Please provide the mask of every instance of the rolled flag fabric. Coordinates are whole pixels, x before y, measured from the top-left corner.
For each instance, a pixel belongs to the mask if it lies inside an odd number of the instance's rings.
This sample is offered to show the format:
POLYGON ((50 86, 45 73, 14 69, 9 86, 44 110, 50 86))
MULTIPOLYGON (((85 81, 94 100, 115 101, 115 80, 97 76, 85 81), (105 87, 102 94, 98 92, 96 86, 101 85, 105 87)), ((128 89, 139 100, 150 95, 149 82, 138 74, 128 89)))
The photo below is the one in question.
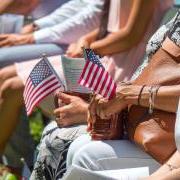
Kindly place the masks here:
POLYGON ((78 83, 81 85, 91 89, 94 92, 101 95, 105 98, 110 99, 115 95, 117 86, 115 82, 110 75, 105 69, 101 63, 100 61, 100 57, 94 53, 94 51, 90 49, 84 49, 84 56, 86 60, 86 63, 83 70, 79 80, 78 83))

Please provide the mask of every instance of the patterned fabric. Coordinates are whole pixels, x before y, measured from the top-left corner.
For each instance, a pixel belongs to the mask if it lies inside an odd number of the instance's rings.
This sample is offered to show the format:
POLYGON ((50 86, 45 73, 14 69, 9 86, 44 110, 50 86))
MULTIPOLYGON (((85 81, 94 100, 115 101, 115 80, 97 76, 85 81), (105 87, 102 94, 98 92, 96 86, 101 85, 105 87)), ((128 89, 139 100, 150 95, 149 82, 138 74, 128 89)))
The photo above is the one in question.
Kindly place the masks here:
POLYGON ((52 179, 55 180, 61 178, 66 171, 66 158, 68 149, 73 140, 83 134, 86 134, 86 125, 70 126, 72 127, 64 128, 60 128, 58 127, 56 122, 52 121, 44 130, 42 136, 42 138, 40 144, 37 149, 38 153, 37 159, 35 163, 33 172, 30 179, 33 180, 48 180, 52 179))
POLYGON ((146 55, 144 58, 144 60, 141 66, 138 67, 138 68, 134 74, 131 79, 132 80, 136 79, 142 72, 144 68, 148 65, 151 58, 158 50, 158 49, 162 47, 162 44, 166 38, 167 37, 169 37, 176 45, 180 46, 180 9, 177 14, 166 24, 160 27, 156 32, 151 38, 148 43, 146 49, 146 55))

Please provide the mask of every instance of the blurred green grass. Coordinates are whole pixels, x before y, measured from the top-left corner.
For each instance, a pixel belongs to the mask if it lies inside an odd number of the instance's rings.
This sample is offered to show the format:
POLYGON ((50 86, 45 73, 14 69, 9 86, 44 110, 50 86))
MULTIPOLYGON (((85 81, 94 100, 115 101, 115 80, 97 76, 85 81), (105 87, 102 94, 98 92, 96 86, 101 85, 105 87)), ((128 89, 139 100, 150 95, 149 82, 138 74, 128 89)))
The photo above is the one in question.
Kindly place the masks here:
POLYGON ((39 143, 41 136, 42 133, 44 128, 43 119, 42 115, 40 111, 36 111, 29 119, 30 125, 30 133, 32 136, 36 145, 39 143))

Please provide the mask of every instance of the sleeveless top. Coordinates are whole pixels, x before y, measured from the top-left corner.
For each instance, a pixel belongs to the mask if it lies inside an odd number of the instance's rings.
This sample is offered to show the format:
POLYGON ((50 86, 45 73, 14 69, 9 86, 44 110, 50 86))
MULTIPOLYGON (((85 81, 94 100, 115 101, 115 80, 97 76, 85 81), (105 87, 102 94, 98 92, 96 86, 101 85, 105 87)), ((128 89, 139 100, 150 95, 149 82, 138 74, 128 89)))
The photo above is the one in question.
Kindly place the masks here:
MULTIPOLYGON (((146 49, 146 45, 151 36, 159 26, 160 23, 163 16, 167 10, 171 7, 172 7, 174 1, 172 0, 158 0, 157 6, 155 7, 153 16, 150 21, 147 28, 146 32, 144 34, 142 39, 137 45, 130 49, 126 51, 109 56, 105 56, 102 60, 102 62, 114 79, 116 81, 125 81, 130 79, 135 71, 142 62, 146 49)), ((109 16, 108 27, 108 31, 111 32, 116 32, 118 31, 125 26, 128 20, 131 9, 132 4, 133 0, 111 0, 109 16)))

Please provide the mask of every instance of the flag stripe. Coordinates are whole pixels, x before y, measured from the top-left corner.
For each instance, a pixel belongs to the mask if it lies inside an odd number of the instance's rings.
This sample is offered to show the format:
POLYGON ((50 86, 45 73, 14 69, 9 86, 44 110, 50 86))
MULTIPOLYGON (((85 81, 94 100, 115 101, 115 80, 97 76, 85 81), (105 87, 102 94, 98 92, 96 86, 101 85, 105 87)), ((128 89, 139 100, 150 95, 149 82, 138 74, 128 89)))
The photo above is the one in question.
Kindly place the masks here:
POLYGON ((98 73, 98 67, 99 66, 95 65, 96 69, 95 70, 93 74, 92 72, 92 79, 89 85, 89 87, 92 87, 94 81, 96 77, 95 75, 98 73))
POLYGON ((107 83, 107 86, 106 91, 104 96, 106 97, 110 97, 107 95, 109 94, 109 90, 111 86, 112 82, 112 81, 111 77, 108 85, 107 83))
POLYGON ((97 80, 97 82, 94 88, 95 92, 97 89, 99 84, 104 73, 104 72, 101 67, 101 72, 97 80))
POLYGON ((87 77, 89 73, 89 71, 91 67, 92 63, 88 61, 89 62, 87 67, 86 70, 85 74, 84 75, 85 78, 83 79, 85 80, 83 84, 84 87, 85 85, 85 83, 87 79, 87 77))
POLYGON ((92 73, 94 67, 92 63, 91 62, 91 66, 89 68, 86 79, 84 82, 84 86, 88 87, 88 82, 92 73))
POLYGON ((100 76, 102 69, 101 68, 99 69, 98 70, 96 77, 92 86, 92 91, 94 89, 97 83, 98 77, 100 76))
MULTIPOLYGON (((101 94, 104 98, 105 96, 105 94, 107 89, 105 88, 103 88, 103 90, 101 94)), ((109 75, 108 78, 106 82, 106 83, 108 87, 109 81, 110 83, 111 78, 109 75)))
POLYGON ((53 81, 49 82, 47 82, 40 87, 36 90, 33 92, 33 94, 29 100, 26 104, 27 104, 27 106, 28 108, 30 103, 31 104, 35 99, 36 97, 37 99, 38 94, 39 94, 43 93, 45 89, 48 89, 46 88, 53 86, 51 85, 55 85, 59 82, 55 79, 53 81))
POLYGON ((79 82, 83 79, 86 72, 86 70, 89 64, 89 61, 87 62, 86 63, 80 78, 79 81, 79 82))
POLYGON ((26 85, 24 90, 24 94, 26 94, 29 88, 29 85, 31 81, 30 82, 30 78, 28 78, 26 82, 26 85))
POLYGON ((104 97, 109 99, 113 97, 115 94, 116 89, 116 85, 115 83, 109 74, 105 69, 101 63, 99 57, 90 49, 85 49, 84 54, 85 52, 86 63, 82 73, 79 80, 79 84, 86 87, 91 89, 93 91, 98 94, 100 94, 104 97))
POLYGON ((26 96, 25 100, 26 102, 30 100, 34 95, 36 91, 40 90, 42 87, 43 86, 49 83, 51 83, 51 81, 52 81, 57 78, 53 75, 52 75, 45 80, 39 84, 37 84, 39 85, 35 87, 37 88, 33 88, 33 85, 31 81, 31 89, 30 87, 26 95, 24 96, 26 96))
POLYGON ((62 86, 62 84, 60 80, 59 80, 55 71, 51 65, 48 61, 47 58, 43 58, 42 60, 37 63, 31 72, 25 84, 24 93, 23 91, 24 100, 28 116, 29 115, 30 115, 34 109, 45 97, 51 93, 52 93, 62 86))
POLYGON ((100 87, 99 94, 102 94, 102 92, 104 88, 108 78, 108 72, 103 73, 105 74, 104 81, 102 78, 102 83, 100 87))
POLYGON ((32 112, 35 106, 37 106, 42 99, 50 94, 54 91, 58 89, 60 86, 58 85, 56 86, 55 86, 51 89, 48 90, 48 92, 47 90, 45 94, 41 94, 36 100, 37 101, 34 101, 32 105, 28 110, 27 114, 30 115, 32 112))
POLYGON ((54 84, 47 87, 46 86, 46 90, 45 88, 43 92, 38 92, 36 96, 33 100, 32 102, 31 100, 31 102, 27 107, 28 112, 30 108, 31 109, 36 103, 35 102, 41 97, 45 97, 47 93, 47 92, 51 91, 52 93, 54 87, 55 88, 56 86, 56 90, 59 86, 59 84, 55 83, 54 84))

